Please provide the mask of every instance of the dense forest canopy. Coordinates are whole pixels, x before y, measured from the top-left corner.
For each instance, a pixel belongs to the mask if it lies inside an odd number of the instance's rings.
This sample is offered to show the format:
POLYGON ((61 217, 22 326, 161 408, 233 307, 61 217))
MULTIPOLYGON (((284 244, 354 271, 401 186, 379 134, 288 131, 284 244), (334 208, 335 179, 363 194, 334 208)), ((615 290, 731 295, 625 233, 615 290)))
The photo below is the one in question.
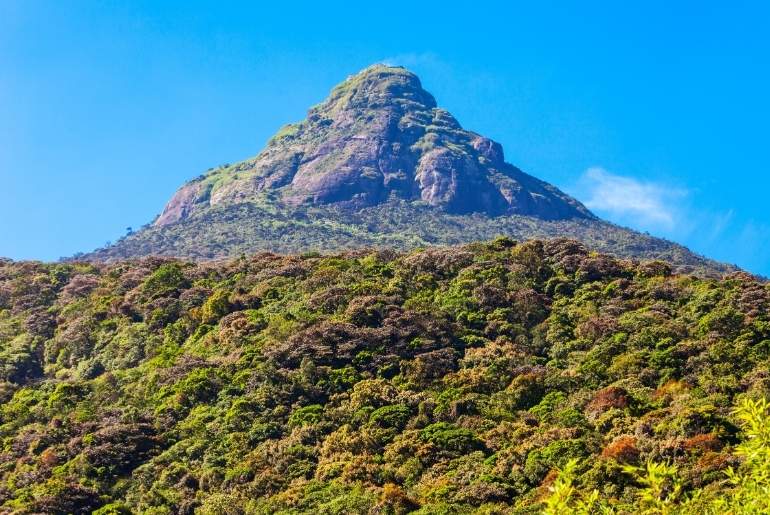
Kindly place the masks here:
POLYGON ((731 409, 740 402, 770 395, 770 292, 767 285, 742 272, 714 280, 673 273, 670 265, 657 261, 640 263, 594 253, 572 240, 515 242, 502 237, 492 242, 400 253, 382 250, 284 256, 265 253, 221 262, 194 263, 156 257, 107 264, 0 261, 0 510, 22 513, 368 513, 534 513, 543 510, 570 474, 579 490, 596 493, 615 507, 634 506, 646 485, 627 468, 655 462, 677 468, 682 491, 722 492, 731 487, 725 472, 745 459, 733 449, 742 440, 741 422, 731 409))
POLYGON ((144 228, 121 239, 116 243, 83 255, 75 256, 73 260, 104 261, 121 261, 148 256, 180 257, 189 260, 219 259, 266 251, 293 254, 312 252, 342 252, 363 247, 396 249, 404 251, 431 246, 458 245, 505 235, 519 241, 534 239, 571 238, 582 242, 589 249, 625 258, 643 260, 662 260, 672 264, 676 272, 718 277, 738 270, 736 266, 721 263, 694 253, 681 245, 596 219, 544 220, 533 217, 516 215, 489 217, 479 213, 459 215, 447 214, 424 205, 394 201, 378 206, 352 211, 335 206, 279 208, 269 202, 240 204, 233 206, 212 208, 174 224, 144 228))

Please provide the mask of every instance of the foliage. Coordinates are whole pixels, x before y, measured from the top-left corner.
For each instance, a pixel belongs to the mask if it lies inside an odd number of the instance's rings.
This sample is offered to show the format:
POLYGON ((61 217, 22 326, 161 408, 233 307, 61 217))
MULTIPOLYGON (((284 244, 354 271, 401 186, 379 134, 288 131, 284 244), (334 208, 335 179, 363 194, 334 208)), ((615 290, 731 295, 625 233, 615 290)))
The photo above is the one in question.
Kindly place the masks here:
MULTIPOLYGON (((698 255, 675 243, 598 220, 590 219, 545 220, 524 215, 509 215, 490 217, 479 214, 449 214, 415 202, 392 200, 380 205, 353 210, 340 206, 279 206, 267 197, 239 204, 211 207, 179 223, 166 226, 148 226, 123 238, 114 245, 95 250, 85 258, 114 261, 152 255, 184 256, 193 259, 224 258, 264 251, 286 253, 335 252, 367 246, 408 250, 433 245, 455 245, 505 235, 516 240, 567 237, 579 240, 593 250, 645 260, 663 260, 672 263, 678 271, 717 277, 736 270, 734 266, 722 264, 698 255)), ((638 270, 640 274, 669 274, 671 265, 653 261, 638 270)))
POLYGON ((487 243, 400 253, 389 250, 357 250, 338 255, 281 256, 266 253, 217 262, 189 263, 162 257, 104 264, 0 262, 0 511, 22 513, 370 513, 552 513, 638 510, 743 513, 765 512, 769 471, 767 405, 758 399, 770 397, 770 291, 766 284, 742 272, 714 280, 678 274, 659 263, 637 263, 593 253, 571 239, 518 243, 503 237, 487 243))
POLYGON ((725 514, 749 514, 770 513, 770 413, 770 406, 764 396, 755 401, 750 398, 742 398, 735 412, 744 432, 744 437, 734 450, 735 454, 744 460, 737 470, 730 466, 724 472, 725 478, 716 485, 718 489, 695 488, 686 493, 677 466, 662 462, 648 461, 644 467, 624 466, 625 472, 633 475, 641 487, 628 502, 622 503, 600 499, 596 488, 589 493, 575 486, 578 466, 578 460, 570 460, 559 473, 543 503, 544 513, 634 513, 667 515, 725 514))

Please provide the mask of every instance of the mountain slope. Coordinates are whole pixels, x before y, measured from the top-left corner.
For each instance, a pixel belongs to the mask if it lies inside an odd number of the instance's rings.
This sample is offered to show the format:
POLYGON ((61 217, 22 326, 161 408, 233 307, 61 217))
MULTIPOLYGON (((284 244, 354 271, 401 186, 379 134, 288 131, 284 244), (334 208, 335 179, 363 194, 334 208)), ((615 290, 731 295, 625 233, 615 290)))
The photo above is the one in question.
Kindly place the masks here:
POLYGON ((423 89, 418 78, 403 68, 375 65, 350 78, 335 88, 324 102, 312 108, 303 122, 283 127, 257 157, 210 173, 185 185, 171 200, 155 223, 161 226, 183 220, 196 211, 209 207, 254 201, 269 193, 281 204, 289 205, 342 203, 351 207, 373 206, 392 198, 419 200, 450 213, 523 214, 549 219, 593 216, 586 208, 554 187, 526 174, 504 161, 502 148, 499 144, 462 128, 450 113, 437 107, 434 98, 423 89))
POLYGON ((197 259, 217 259, 263 251, 286 253, 328 252, 365 247, 390 248, 404 250, 435 245, 454 245, 506 235, 518 240, 569 237, 582 241, 592 249, 642 261, 659 259, 672 263, 678 272, 717 277, 736 271, 736 267, 717 262, 695 254, 678 244, 621 227, 601 220, 584 218, 549 220, 517 215, 489 217, 482 214, 454 215, 437 210, 423 204, 401 201, 391 201, 383 204, 353 211, 339 206, 278 207, 273 204, 246 203, 212 208, 190 215, 184 222, 163 226, 151 226, 124 238, 116 244, 76 258, 103 261, 116 261, 151 255, 197 259))
POLYGON ((735 269, 698 256, 675 244, 601 221, 575 199, 505 162, 500 144, 465 129, 423 89, 417 76, 402 68, 378 65, 367 68, 336 87, 325 101, 310 109, 306 120, 283 127, 256 157, 208 172, 180 188, 154 223, 106 248, 78 257, 97 260, 115 260, 150 255, 161 255, 203 259, 218 258, 266 250, 281 252, 331 251, 364 246, 388 246, 405 249, 429 245, 455 244, 502 235, 523 239, 566 236, 580 239, 595 249, 641 259, 665 259, 677 265, 679 270, 717 276, 735 269))
POLYGON ((518 244, 500 238, 489 243, 400 254, 389 251, 360 251, 330 256, 280 256, 265 254, 210 264, 151 258, 129 262, 50 264, 0 261, 0 509, 4 513, 129 513, 230 514, 319 513, 536 513, 557 468, 577 458, 579 487, 613 503, 621 514, 640 510, 634 496, 640 487, 622 467, 652 461, 676 464, 685 491, 705 486, 707 495, 727 492, 725 469, 741 462, 733 449, 739 433, 731 409, 738 398, 770 396, 770 289, 743 272, 718 280, 672 275, 670 266, 659 262, 640 265, 589 252, 577 242, 564 240, 518 244))

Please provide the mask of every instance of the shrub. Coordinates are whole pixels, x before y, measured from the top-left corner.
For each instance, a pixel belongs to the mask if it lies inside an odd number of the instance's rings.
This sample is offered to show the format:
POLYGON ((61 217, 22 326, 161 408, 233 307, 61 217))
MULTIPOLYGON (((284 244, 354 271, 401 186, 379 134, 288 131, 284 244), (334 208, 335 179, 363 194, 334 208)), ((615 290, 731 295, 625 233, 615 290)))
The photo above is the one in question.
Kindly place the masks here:
POLYGON ((289 426, 294 427, 315 424, 321 420, 323 412, 323 406, 316 404, 298 408, 292 413, 288 420, 289 426))
POLYGON ((609 458, 624 463, 634 463, 639 457, 639 451, 636 445, 637 441, 635 437, 627 435, 623 435, 615 439, 607 446, 602 451, 601 456, 604 458, 609 458))
POLYGON ((379 408, 372 412, 369 419, 371 423, 384 427, 389 427, 399 429, 403 429, 411 415, 411 410, 406 406, 402 404, 395 405, 390 405, 379 408))
POLYGON ((205 323, 214 323, 225 315, 229 313, 230 305, 228 298, 228 292, 223 290, 217 290, 208 298, 201 308, 201 320, 205 323))
POLYGON ((175 294, 180 290, 188 286, 189 282, 185 276, 181 265, 177 261, 160 265, 144 282, 142 286, 142 293, 149 299, 151 299, 168 296, 175 294))
POLYGON ((429 425, 420 431, 420 438, 431 443, 441 450, 454 454, 461 454, 483 449, 483 444, 477 437, 473 431, 455 426, 445 422, 440 422, 429 425))
POLYGON ((623 409, 630 405, 630 397, 625 389, 619 387, 611 386, 598 391, 586 407, 586 412, 595 416, 612 408, 623 409))

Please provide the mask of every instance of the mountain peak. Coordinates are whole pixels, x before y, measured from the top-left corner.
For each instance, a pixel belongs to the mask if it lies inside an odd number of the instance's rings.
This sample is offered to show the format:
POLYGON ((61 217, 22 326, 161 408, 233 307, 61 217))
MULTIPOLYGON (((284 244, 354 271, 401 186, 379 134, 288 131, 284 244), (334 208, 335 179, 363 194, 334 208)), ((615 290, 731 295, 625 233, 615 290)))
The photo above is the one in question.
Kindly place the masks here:
POLYGON ((328 99, 323 103, 323 107, 334 108, 360 108, 365 107, 374 108, 396 102, 413 103, 417 106, 430 109, 436 107, 436 102, 433 96, 423 89, 420 79, 415 74, 403 67, 375 64, 364 69, 358 73, 350 76, 343 82, 335 87, 331 92, 328 99))
POLYGON ((310 109, 306 120, 284 126, 255 158, 215 170, 183 186, 167 205, 155 224, 161 226, 179 222, 197 212, 216 206, 261 202, 266 198, 285 206, 337 204, 352 209, 376 205, 394 198, 410 202, 420 202, 449 213, 522 214, 549 220, 594 217, 583 205, 554 187, 527 174, 505 162, 501 145, 476 133, 465 130, 449 112, 438 107, 435 98, 424 89, 418 76, 403 67, 375 64, 350 77, 332 89, 327 99, 310 109))
POLYGON ((431 245, 448 245, 505 235, 518 240, 534 238, 573 237, 593 248, 634 258, 672 260, 681 271, 718 275, 734 269, 696 255, 681 246, 602 221, 574 199, 549 184, 527 174, 505 161, 501 144, 465 128, 424 89, 419 77, 405 68, 376 64, 351 76, 332 89, 327 98, 309 110, 305 120, 283 126, 256 157, 214 169, 180 187, 152 226, 147 226, 112 245, 79 258, 106 260, 158 255, 205 259, 226 257, 267 250, 278 252, 325 252, 364 247, 393 247, 405 249, 431 245))

